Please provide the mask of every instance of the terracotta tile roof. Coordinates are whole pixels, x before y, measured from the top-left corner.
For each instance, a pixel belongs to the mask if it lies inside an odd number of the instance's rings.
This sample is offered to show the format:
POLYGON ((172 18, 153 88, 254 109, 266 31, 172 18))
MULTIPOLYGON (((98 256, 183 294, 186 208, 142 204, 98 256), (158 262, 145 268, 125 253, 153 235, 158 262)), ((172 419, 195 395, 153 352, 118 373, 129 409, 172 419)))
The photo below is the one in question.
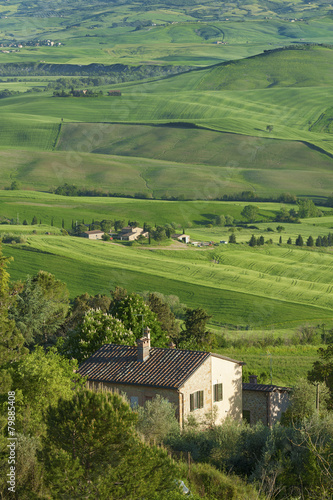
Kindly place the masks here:
POLYGON ((181 387, 203 362, 212 355, 208 352, 161 348, 151 348, 149 357, 144 363, 137 360, 137 346, 126 346, 111 344, 106 344, 97 351, 80 366, 78 372, 92 381, 126 384, 142 385, 167 388, 177 388, 181 387))
POLYGON ((268 392, 285 391, 290 392, 291 388, 286 387, 282 387, 274 385, 259 384, 253 383, 243 383, 242 385, 244 390, 256 391, 261 392, 268 392))
POLYGON ((98 234, 103 233, 104 235, 104 231, 100 230, 92 230, 90 231, 86 231, 83 233, 88 234, 98 234))

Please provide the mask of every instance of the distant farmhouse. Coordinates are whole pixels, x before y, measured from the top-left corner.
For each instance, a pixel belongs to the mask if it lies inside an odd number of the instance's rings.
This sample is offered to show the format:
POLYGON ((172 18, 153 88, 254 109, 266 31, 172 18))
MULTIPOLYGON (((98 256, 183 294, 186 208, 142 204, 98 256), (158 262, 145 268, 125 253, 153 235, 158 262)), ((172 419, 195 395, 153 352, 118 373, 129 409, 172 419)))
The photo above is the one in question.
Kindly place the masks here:
POLYGON ((110 90, 112 91, 108 91, 108 96, 120 96, 122 95, 121 92, 122 91, 116 90, 110 90))
POLYGON ((145 232, 143 228, 127 226, 128 227, 124 227, 121 231, 116 234, 112 234, 112 236, 116 239, 122 240, 125 241, 134 241, 138 239, 141 236, 148 238, 149 234, 148 232, 145 232))
POLYGON ((285 412, 289 405, 289 396, 292 388, 280 387, 275 385, 257 384, 257 376, 251 374, 249 383, 243 383, 243 417, 252 425, 253 425, 260 421, 265 425, 270 427, 281 420, 282 414, 285 412))
POLYGON ((190 241, 190 236, 185 234, 173 234, 170 236, 174 239, 176 239, 181 242, 188 244, 190 241))
POLYGON ((79 236, 86 238, 94 240, 98 239, 102 239, 104 234, 104 231, 98 230, 93 230, 89 231, 86 231, 80 234, 82 235, 79 236))
POLYGON ((138 405, 142 406, 157 395, 161 395, 175 405, 178 421, 182 427, 188 416, 192 414, 200 419, 217 407, 217 418, 216 423, 222 423, 227 416, 238 420, 242 419, 242 367, 243 363, 220 355, 207 352, 176 349, 171 344, 169 348, 155 348, 150 346, 149 328, 145 336, 137 341, 137 346, 127 346, 111 344, 104 345, 81 365, 78 371, 82 376, 86 377, 95 389, 102 387, 125 393, 130 401, 132 408, 138 405))

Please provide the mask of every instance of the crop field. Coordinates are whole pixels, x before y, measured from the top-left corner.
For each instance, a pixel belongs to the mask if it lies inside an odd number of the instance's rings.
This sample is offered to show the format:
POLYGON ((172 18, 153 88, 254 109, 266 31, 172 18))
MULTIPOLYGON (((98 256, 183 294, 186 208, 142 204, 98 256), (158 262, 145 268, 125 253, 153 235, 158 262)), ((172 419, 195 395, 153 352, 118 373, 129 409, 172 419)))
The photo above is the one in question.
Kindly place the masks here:
POLYGON ((318 359, 317 352, 319 346, 310 346, 291 346, 275 347, 271 346, 264 351, 258 348, 234 349, 223 348, 223 354, 235 359, 240 359, 246 363, 245 370, 248 373, 265 374, 264 383, 270 384, 270 360, 272 360, 272 378, 273 384, 290 387, 294 385, 296 380, 302 378, 306 378, 307 372, 312 369, 313 363, 318 359))

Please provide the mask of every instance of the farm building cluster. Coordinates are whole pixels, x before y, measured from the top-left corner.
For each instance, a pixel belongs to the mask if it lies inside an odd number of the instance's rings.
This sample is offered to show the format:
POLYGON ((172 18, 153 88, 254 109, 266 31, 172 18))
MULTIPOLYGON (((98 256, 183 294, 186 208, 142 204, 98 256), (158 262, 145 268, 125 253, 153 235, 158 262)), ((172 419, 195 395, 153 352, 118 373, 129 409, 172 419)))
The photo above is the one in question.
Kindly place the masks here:
MULTIPOLYGON (((142 228, 138 227, 126 226, 118 232, 110 232, 108 235, 113 239, 123 241, 136 241, 140 238, 149 238, 149 233, 142 228)), ((171 238, 182 243, 186 244, 190 244, 197 247, 212 246, 216 244, 212 241, 208 242, 192 241, 188 234, 180 233, 171 234, 171 238)), ((80 234, 80 236, 91 240, 102 240, 105 232, 101 230, 89 230, 80 234)), ((225 240, 220 240, 220 244, 226 244, 229 242, 225 240)))

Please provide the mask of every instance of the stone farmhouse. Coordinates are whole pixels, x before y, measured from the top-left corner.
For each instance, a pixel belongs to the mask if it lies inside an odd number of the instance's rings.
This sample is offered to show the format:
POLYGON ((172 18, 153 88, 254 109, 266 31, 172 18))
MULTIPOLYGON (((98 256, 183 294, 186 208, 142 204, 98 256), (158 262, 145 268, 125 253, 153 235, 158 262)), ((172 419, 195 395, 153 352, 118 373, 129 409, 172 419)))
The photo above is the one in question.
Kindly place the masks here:
POLYGON ((98 239, 102 239, 104 234, 104 231, 98 230, 94 230, 90 231, 86 231, 80 234, 82 235, 79 236, 94 240, 98 239))
POLYGON ((147 231, 146 233, 143 228, 127 226, 123 228, 120 232, 116 234, 112 234, 113 237, 120 240, 129 241, 134 241, 138 239, 140 235, 141 236, 148 238, 149 235, 147 231))
POLYGON ((276 423, 281 420, 282 414, 285 412, 289 405, 289 396, 292 388, 280 387, 275 385, 257 384, 257 376, 251 374, 249 383, 243 383, 243 398, 242 402, 243 406, 243 418, 253 425, 260 421, 265 425, 271 427, 276 423))
POLYGON ((185 234, 173 234, 170 236, 174 239, 176 239, 181 242, 188 244, 190 241, 190 236, 185 234))
POLYGON ((150 345, 149 329, 146 329, 146 336, 138 340, 136 346, 127 346, 111 344, 104 345, 79 367, 78 372, 87 379, 94 388, 106 388, 126 394, 132 406, 143 405, 157 395, 161 395, 175 405, 177 418, 182 428, 188 416, 192 414, 200 420, 216 406, 217 412, 216 423, 222 423, 227 416, 241 420, 242 414, 242 362, 219 355, 207 352, 176 349, 171 343, 169 348, 155 348, 150 345))

